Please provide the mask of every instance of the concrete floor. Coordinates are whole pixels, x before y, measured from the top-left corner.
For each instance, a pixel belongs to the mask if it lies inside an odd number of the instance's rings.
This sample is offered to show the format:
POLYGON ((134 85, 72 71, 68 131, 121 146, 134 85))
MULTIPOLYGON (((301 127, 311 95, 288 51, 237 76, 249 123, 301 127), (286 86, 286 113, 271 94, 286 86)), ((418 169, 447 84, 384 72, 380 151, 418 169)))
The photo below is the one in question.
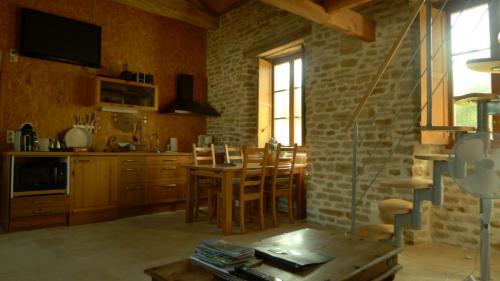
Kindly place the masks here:
MULTIPOLYGON (((149 280, 143 273, 144 269, 185 258, 191 254, 198 241, 220 235, 219 229, 203 221, 191 224, 184 223, 184 213, 180 211, 172 213, 164 213, 130 218, 109 222, 78 226, 53 228, 0 235, 0 280, 5 281, 49 280, 53 281, 66 280, 128 280, 132 281, 149 280)), ((474 268, 474 252, 441 245, 408 246, 399 258, 404 270, 398 273, 396 280, 400 281, 463 280, 474 268)), ((229 241, 246 244, 262 238, 313 225, 298 222, 292 225, 283 221, 279 228, 270 228, 262 232, 250 229, 248 234, 242 235, 237 234, 223 238, 229 241)), ((492 258, 493 278, 500 281, 500 255, 494 254, 492 258)), ((478 271, 478 257, 476 263, 476 276, 478 271)))

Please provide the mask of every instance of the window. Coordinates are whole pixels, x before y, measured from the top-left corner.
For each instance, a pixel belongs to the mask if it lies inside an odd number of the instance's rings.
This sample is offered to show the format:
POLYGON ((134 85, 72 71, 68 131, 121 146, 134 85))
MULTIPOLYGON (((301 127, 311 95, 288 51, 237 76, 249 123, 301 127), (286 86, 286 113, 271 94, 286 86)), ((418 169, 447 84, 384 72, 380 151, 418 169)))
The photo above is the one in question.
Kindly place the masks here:
POLYGON ((272 81, 273 79, 272 98, 272 106, 273 110, 272 119, 272 135, 280 144, 289 145, 296 143, 300 146, 303 145, 303 133, 304 129, 303 106, 302 73, 302 58, 300 54, 297 54, 278 59, 273 62, 272 81))
POLYGON ((284 145, 292 145, 295 143, 300 146, 305 146, 305 104, 303 84, 303 39, 300 38, 287 44, 276 46, 259 54, 259 81, 258 104, 258 146, 262 147, 274 137, 276 140, 284 145))
MULTIPOLYGON (((492 51, 490 47, 491 38, 490 31, 490 18, 488 1, 484 0, 468 1, 464 0, 452 1, 443 14, 437 8, 432 8, 433 23, 432 30, 433 57, 432 68, 432 126, 462 126, 477 127, 476 103, 465 104, 455 104, 451 98, 473 93, 492 93, 492 74, 473 71, 467 67, 466 62, 472 59, 491 57, 492 51)), ((421 59, 421 102, 423 109, 421 116, 421 125, 427 125, 427 81, 426 64, 427 52, 425 35, 426 31, 426 10, 424 6, 420 13, 420 37, 423 41, 420 51, 421 59)), ((422 131, 420 141, 424 144, 442 144, 449 145, 451 140, 449 133, 445 132, 422 131)), ((492 127, 490 118, 490 128, 492 127)))
MULTIPOLYGON (((453 96, 460 96, 472 93, 491 93, 491 74, 473 71, 467 68, 466 63, 469 59, 486 58, 491 57, 490 44, 489 11, 487 3, 460 11, 455 11, 450 14, 451 41, 450 47, 452 75, 453 79, 452 88, 453 96)), ((471 103, 466 105, 454 105, 454 120, 456 126, 466 126, 475 127, 477 123, 476 108, 476 103, 471 103)))

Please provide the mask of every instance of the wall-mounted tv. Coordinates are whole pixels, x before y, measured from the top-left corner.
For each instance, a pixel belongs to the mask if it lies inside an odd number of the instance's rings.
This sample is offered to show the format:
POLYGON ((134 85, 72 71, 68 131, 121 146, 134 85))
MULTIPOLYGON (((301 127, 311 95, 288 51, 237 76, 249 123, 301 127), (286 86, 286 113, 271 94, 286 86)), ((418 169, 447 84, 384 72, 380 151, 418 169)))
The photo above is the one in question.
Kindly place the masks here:
POLYGON ((20 51, 21 55, 26 56, 51 60, 93 67, 100 67, 101 53, 101 27, 94 25, 25 8, 21 9, 21 22, 20 51))

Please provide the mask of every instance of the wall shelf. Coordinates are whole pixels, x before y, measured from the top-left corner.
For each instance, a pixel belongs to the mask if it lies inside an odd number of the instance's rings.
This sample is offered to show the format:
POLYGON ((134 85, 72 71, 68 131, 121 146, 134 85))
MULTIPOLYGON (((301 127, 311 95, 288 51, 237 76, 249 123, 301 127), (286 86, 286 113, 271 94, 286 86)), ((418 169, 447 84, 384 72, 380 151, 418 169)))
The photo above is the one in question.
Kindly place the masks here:
POLYGON ((103 77, 95 77, 96 95, 96 105, 100 108, 115 108, 118 110, 129 109, 140 111, 158 111, 158 86, 144 83, 134 82, 111 78, 103 77))

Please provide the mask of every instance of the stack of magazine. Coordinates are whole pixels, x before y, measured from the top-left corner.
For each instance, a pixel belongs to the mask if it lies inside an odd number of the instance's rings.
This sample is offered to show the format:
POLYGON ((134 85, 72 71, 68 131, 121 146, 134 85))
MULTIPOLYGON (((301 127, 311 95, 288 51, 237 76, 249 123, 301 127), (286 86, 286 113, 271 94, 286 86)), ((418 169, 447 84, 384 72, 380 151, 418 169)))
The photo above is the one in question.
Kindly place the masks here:
POLYGON ((226 241, 218 239, 209 239, 201 241, 195 250, 195 252, 191 257, 191 259, 219 273, 227 274, 231 271, 233 271, 236 266, 242 265, 253 259, 254 255, 254 249, 232 244, 226 241))

